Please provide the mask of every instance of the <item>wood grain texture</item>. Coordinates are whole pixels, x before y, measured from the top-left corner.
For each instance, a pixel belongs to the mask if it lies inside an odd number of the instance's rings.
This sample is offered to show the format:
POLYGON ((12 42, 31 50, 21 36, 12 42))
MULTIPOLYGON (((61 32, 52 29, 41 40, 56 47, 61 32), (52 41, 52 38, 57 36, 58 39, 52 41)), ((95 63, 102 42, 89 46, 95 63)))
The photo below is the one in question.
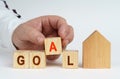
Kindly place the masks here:
POLYGON ((63 68, 78 68, 78 51, 66 50, 67 51, 63 51, 62 55, 63 59, 62 57, 63 64, 63 68))
POLYGON ((19 50, 15 52, 14 51, 13 62, 13 67, 16 68, 29 68, 29 55, 30 51, 19 50))
POLYGON ((30 68, 33 68, 31 69, 36 68, 36 69, 39 68, 45 68, 46 66, 46 59, 45 52, 43 51, 31 51, 30 56, 30 68))
POLYGON ((44 42, 45 44, 45 51, 46 55, 52 55, 61 54, 62 52, 61 38, 59 37, 49 37, 51 38, 46 38, 44 42))
POLYGON ((110 61, 111 63, 110 54, 110 48, 111 50, 110 46, 110 42, 103 36, 97 31, 96 31, 90 35, 83 43, 83 68, 110 68, 110 63, 111 65, 110 61))

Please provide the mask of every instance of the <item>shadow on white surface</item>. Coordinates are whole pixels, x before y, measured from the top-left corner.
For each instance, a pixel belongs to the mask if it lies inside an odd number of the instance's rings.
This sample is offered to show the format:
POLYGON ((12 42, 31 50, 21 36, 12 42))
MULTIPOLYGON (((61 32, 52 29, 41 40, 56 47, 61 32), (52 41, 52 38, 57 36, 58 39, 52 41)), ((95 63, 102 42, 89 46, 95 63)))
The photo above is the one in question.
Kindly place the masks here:
POLYGON ((47 61, 47 65, 46 68, 40 69, 15 69, 12 67, 13 59, 13 53, 10 53, 5 50, 0 52, 0 74, 3 74, 1 75, 0 75, 0 79, 10 79, 8 78, 15 79, 32 79, 36 78, 36 79, 40 78, 45 79, 57 79, 55 78, 60 79, 81 79, 79 78, 88 79, 114 79, 112 78, 117 79, 119 79, 120 77, 119 75, 120 71, 120 67, 117 67, 117 69, 113 67, 114 68, 108 69, 84 69, 83 70, 82 65, 80 62, 79 67, 78 69, 68 69, 62 68, 62 61, 61 63, 62 58, 60 58, 57 60, 53 62, 47 61))

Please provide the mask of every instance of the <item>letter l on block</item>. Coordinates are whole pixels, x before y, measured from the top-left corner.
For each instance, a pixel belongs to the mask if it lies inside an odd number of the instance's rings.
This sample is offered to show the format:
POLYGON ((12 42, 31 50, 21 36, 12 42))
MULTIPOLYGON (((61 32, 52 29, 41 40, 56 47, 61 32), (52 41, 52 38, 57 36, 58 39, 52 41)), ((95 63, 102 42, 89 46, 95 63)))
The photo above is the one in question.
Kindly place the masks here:
POLYGON ((63 51, 62 55, 63 59, 62 57, 63 63, 63 67, 66 68, 78 68, 78 51, 65 50, 67 51, 63 51))

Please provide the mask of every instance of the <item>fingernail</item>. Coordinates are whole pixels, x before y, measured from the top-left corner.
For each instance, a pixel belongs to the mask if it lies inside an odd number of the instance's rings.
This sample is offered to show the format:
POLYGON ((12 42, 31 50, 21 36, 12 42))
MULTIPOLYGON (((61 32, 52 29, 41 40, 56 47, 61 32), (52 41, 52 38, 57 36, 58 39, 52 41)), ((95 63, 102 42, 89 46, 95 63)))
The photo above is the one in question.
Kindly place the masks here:
POLYGON ((43 38, 39 37, 37 39, 38 42, 43 42, 43 38))
POLYGON ((65 37, 67 34, 65 29, 64 28, 61 32, 62 38, 66 38, 65 37))

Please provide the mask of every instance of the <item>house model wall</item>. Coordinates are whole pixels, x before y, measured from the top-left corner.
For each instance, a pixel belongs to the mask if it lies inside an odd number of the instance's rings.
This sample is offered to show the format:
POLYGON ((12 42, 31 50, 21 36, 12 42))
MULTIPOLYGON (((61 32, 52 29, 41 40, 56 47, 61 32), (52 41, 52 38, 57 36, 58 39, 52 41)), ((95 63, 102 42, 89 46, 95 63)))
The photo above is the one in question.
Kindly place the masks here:
POLYGON ((97 31, 96 31, 90 35, 83 43, 83 64, 82 62, 83 68, 110 68, 110 42, 103 36, 97 31))

